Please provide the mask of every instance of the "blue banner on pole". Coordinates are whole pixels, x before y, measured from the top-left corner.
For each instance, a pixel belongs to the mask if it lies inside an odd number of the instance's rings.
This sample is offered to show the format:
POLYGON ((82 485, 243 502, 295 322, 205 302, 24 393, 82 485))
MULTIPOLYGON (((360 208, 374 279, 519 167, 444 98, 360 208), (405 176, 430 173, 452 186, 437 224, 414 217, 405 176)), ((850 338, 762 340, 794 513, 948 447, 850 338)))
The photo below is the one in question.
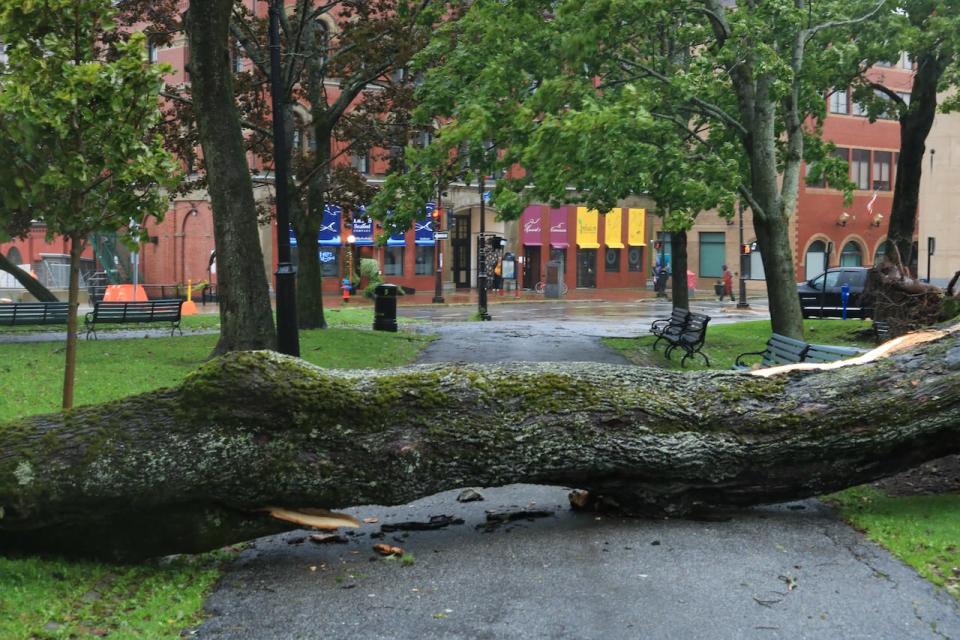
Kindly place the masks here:
POLYGON ((422 220, 415 221, 415 244, 419 246, 434 246, 435 244, 432 214, 435 208, 435 203, 429 201, 425 207, 425 216, 422 220))
POLYGON ((319 245, 341 245, 340 230, 341 210, 339 206, 327 204, 324 208, 324 213, 319 235, 319 245))

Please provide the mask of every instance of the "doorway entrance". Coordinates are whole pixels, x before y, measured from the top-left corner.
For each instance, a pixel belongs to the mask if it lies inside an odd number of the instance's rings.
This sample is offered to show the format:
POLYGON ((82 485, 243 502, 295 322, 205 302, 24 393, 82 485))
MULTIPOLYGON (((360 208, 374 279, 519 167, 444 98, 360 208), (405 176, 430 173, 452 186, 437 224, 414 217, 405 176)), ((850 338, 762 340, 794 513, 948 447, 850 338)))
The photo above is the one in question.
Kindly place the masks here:
POLYGON ((541 279, 541 246, 524 246, 523 279, 522 288, 532 290, 541 279))
POLYGON ((450 239, 452 256, 452 270, 455 287, 459 289, 470 288, 470 215, 454 216, 452 231, 450 239))
POLYGON ((597 249, 577 249, 577 281, 576 286, 579 288, 596 288, 596 273, 597 249))

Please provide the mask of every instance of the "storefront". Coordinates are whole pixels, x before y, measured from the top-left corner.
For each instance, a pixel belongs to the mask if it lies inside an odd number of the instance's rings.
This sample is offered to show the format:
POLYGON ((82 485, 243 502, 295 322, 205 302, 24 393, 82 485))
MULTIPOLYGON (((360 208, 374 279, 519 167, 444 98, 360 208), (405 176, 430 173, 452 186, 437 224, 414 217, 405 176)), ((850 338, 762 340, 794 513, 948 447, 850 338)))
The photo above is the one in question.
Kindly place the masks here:
POLYGON ((640 208, 615 208, 603 214, 585 207, 568 207, 550 208, 544 205, 531 205, 523 212, 520 223, 520 241, 523 260, 523 287, 533 290, 546 272, 547 261, 557 261, 566 287, 591 288, 615 288, 644 287, 646 282, 644 263, 646 209, 640 208), (577 231, 572 239, 569 232, 572 227, 577 231), (550 249, 547 256, 543 250, 545 245, 550 249), (571 244, 576 246, 571 252, 571 244))

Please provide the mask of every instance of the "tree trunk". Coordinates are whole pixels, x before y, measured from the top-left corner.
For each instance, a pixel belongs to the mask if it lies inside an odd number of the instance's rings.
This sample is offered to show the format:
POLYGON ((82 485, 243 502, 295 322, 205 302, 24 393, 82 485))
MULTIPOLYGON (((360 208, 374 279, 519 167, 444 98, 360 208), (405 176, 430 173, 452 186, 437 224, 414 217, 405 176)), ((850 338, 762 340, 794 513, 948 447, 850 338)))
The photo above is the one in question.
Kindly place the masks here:
POLYGON ((896 244, 905 267, 909 269, 917 257, 913 250, 913 239, 916 223, 925 144, 936 114, 937 100, 937 87, 945 69, 944 63, 939 56, 927 54, 919 57, 917 70, 913 82, 910 106, 900 120, 901 141, 892 207, 889 221, 888 240, 896 244))
POLYGON ((298 325, 300 329, 326 328, 322 296, 322 278, 318 240, 319 229, 323 218, 303 213, 297 210, 293 217, 298 240, 298 268, 297 273, 298 325))
POLYGON ((689 293, 686 274, 687 270, 687 234, 686 230, 671 232, 672 276, 672 306, 676 309, 689 309, 689 293))
POLYGON ((48 289, 30 274, 21 269, 0 252, 0 270, 10 274, 32 295, 40 302, 57 302, 58 298, 48 289))
POLYGON ((756 111, 748 121, 752 123, 751 136, 746 146, 750 162, 753 198, 759 206, 753 208, 753 221, 765 274, 771 324, 773 332, 799 339, 803 339, 803 325, 802 312, 797 293, 793 254, 789 236, 789 228, 792 206, 787 207, 781 196, 776 149, 776 128, 774 122, 775 105, 761 93, 754 106, 756 111))
POLYGON ((64 411, 73 408, 76 366, 79 298, 79 280, 80 262, 85 240, 81 234, 72 232, 69 236, 70 242, 70 265, 68 291, 67 337, 65 352, 65 362, 62 404, 64 411))
POLYGON ((874 480, 960 450, 960 323, 922 344, 910 343, 880 361, 786 372, 689 372, 600 364, 427 365, 396 370, 358 372, 326 370, 271 352, 233 353, 207 364, 179 386, 60 414, 30 417, 0 427, 0 548, 25 548, 126 557, 202 550, 283 527, 256 512, 269 505, 334 508, 360 504, 400 504, 447 489, 526 482, 588 489, 594 504, 615 504, 629 512, 677 515, 716 505, 748 505, 799 499, 874 480))
POLYGON ((229 56, 229 23, 233 0, 193 0, 184 17, 191 54, 189 65, 198 130, 204 156, 214 217, 214 228, 218 274, 218 295, 221 323, 220 339, 213 353, 220 354, 230 351, 275 348, 276 340, 267 279, 264 273, 256 211, 249 168, 243 146, 239 116, 235 107, 229 56))

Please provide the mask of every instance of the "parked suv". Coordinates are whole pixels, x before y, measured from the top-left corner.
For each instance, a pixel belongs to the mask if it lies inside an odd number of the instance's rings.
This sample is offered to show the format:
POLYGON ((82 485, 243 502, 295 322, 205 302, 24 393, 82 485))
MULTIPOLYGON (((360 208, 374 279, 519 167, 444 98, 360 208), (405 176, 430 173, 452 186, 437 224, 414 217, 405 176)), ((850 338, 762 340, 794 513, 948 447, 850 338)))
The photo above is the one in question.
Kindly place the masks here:
POLYGON ((847 317, 867 318, 872 316, 872 309, 861 307, 861 298, 864 288, 868 269, 864 267, 839 267, 830 269, 806 282, 798 283, 797 288, 804 318, 819 317, 842 317, 841 287, 845 284, 849 284, 850 292, 847 307, 847 317))

